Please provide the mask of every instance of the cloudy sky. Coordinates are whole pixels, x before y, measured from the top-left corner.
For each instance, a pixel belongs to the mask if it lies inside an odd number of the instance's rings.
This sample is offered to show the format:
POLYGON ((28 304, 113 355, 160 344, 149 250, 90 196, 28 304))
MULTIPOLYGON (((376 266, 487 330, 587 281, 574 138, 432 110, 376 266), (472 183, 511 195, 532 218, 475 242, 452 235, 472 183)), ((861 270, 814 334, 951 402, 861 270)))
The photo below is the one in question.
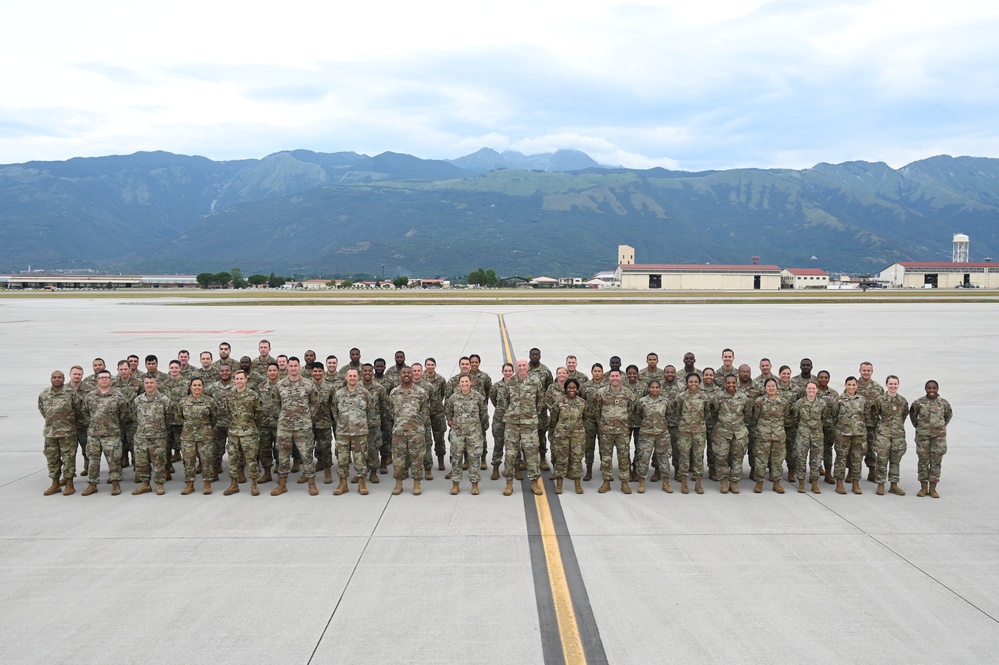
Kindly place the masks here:
POLYGON ((936 154, 999 157, 999 4, 993 0, 776 0, 605 0, 439 0, 350 3, 207 0, 158 3, 117 0, 35 1, 5 6, 0 36, 0 163, 162 150, 225 159, 255 157, 294 148, 374 154, 389 150, 430 158, 455 158, 484 147, 534 153, 568 147, 583 150, 603 164, 695 170, 745 166, 805 168, 819 162, 884 161, 895 167, 936 154))

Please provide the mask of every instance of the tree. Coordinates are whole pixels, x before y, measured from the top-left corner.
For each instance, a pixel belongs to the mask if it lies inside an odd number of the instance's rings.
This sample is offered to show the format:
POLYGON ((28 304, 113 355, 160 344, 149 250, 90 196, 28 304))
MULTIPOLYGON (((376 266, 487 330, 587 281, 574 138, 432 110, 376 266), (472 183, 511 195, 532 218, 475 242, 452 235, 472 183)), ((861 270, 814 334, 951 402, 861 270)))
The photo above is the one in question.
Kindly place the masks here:
POLYGON ((349 280, 345 280, 341 283, 340 288, 347 289, 351 288, 354 284, 348 279, 349 280))
POLYGON ((228 272, 221 272, 215 274, 212 279, 213 283, 220 288, 224 288, 228 287, 233 280, 232 275, 228 272))
POLYGON ((268 283, 269 279, 266 275, 258 274, 253 274, 248 279, 248 283, 253 286, 256 287, 264 285, 268 283))
POLYGON ((208 272, 201 272, 196 277, 196 281, 202 288, 207 289, 212 285, 215 274, 208 272))
POLYGON ((245 289, 248 284, 247 280, 243 276, 241 269, 235 267, 231 269, 232 286, 236 289, 245 289))
POLYGON ((279 288, 283 286, 289 280, 284 277, 277 276, 272 272, 268 280, 268 284, 270 288, 279 288))
POLYGON ((406 276, 401 276, 394 279, 392 283, 398 288, 407 287, 410 279, 406 276))

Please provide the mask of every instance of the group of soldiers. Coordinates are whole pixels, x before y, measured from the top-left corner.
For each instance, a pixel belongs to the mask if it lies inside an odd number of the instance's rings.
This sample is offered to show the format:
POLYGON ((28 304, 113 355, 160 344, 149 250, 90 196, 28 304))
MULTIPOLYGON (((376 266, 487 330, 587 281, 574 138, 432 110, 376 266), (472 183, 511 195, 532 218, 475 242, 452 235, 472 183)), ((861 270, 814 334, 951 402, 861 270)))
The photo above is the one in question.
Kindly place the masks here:
POLYGON ((761 359, 757 377, 748 365, 734 365, 735 352, 724 348, 718 368, 697 368, 694 353, 687 352, 680 366, 658 367, 658 354, 648 353, 644 369, 611 356, 608 369, 595 362, 586 376, 572 354, 554 373, 542 363, 539 348, 503 367, 496 382, 481 367, 477 353, 459 359, 459 373, 445 380, 433 358, 407 365, 405 352, 397 351, 390 367, 383 358, 362 364, 360 349, 352 348, 345 366, 332 354, 321 363, 311 349, 301 356, 271 356, 270 341, 260 340, 257 357, 232 358, 230 344, 220 343, 218 358, 203 350, 195 367, 185 349, 161 372, 156 355, 146 355, 142 372, 136 354, 119 362, 114 377, 101 358, 94 359, 89 377, 80 366, 50 374, 51 385, 38 396, 38 408, 44 419, 44 448, 51 485, 43 494, 75 494, 77 447, 85 454, 86 496, 98 491, 102 454, 108 466, 113 496, 121 493, 122 468, 134 465, 136 487, 132 494, 163 493, 178 461, 183 463, 184 495, 193 493, 196 474, 202 474, 203 494, 211 494, 227 453, 230 484, 222 494, 234 495, 249 478, 251 495, 259 495, 259 485, 276 480, 273 497, 285 493, 291 472, 317 496, 316 473, 321 471, 326 485, 339 476, 333 495, 343 495, 354 483, 362 496, 393 466, 394 494, 403 492, 403 481, 411 477, 413 495, 422 494, 421 481, 433 479, 434 455, 441 472, 449 440, 451 494, 458 494, 467 469, 473 495, 479 494, 480 474, 492 465, 491 480, 506 479, 503 495, 510 496, 525 469, 535 495, 543 494, 542 471, 547 471, 559 495, 567 478, 582 495, 599 452, 600 494, 611 490, 616 453, 620 491, 645 493, 647 478, 671 494, 670 470, 682 493, 703 493, 704 466, 723 494, 738 494, 746 455, 757 494, 768 479, 779 494, 784 471, 800 493, 820 493, 820 477, 846 495, 845 481, 859 495, 863 463, 879 494, 904 495, 898 472, 906 447, 904 423, 909 418, 915 428, 920 496, 940 497, 937 488, 952 410, 935 381, 926 381, 925 394, 910 405, 899 393, 899 378, 888 375, 884 388, 874 380, 872 363, 861 363, 858 375, 845 378, 842 395, 830 386, 829 371, 813 372, 812 361, 802 358, 797 376, 785 365, 773 374, 770 359, 761 359), (486 436, 490 423, 494 447, 490 458, 486 436))

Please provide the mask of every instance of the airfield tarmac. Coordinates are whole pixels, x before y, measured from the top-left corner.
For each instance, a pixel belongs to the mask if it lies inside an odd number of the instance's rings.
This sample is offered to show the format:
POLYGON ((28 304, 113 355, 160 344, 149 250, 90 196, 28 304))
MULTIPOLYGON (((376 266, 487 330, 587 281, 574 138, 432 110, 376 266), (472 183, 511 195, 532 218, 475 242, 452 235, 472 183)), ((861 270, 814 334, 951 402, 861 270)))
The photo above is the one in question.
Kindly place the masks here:
POLYGON ((986 662, 999 648, 999 451, 993 399, 998 312, 994 303, 585 304, 485 305, 208 306, 183 298, 122 298, 0 299, 9 366, 0 376, 2 443, 0 447, 0 662, 270 662, 274 663, 409 662, 673 662, 986 662), (389 475, 364 498, 353 491, 339 498, 321 481, 319 498, 293 482, 281 498, 244 492, 224 498, 225 476, 212 496, 180 496, 182 477, 168 483, 166 496, 132 496, 132 469, 125 469, 122 497, 81 495, 42 497, 47 482, 36 398, 52 371, 104 357, 110 365, 130 353, 159 355, 162 369, 181 347, 196 354, 229 340, 235 356, 256 354, 256 342, 270 338, 275 354, 299 355, 308 348, 344 359, 350 346, 360 346, 364 362, 404 349, 410 362, 434 355, 444 376, 455 374, 459 356, 477 352, 494 379, 507 353, 523 356, 535 345, 552 371, 572 352, 583 369, 614 354, 642 367, 647 351, 657 351, 662 366, 693 350, 700 366, 716 366, 726 345, 754 369, 763 355, 795 369, 804 355, 832 373, 835 388, 865 360, 873 362, 877 381, 894 372, 910 402, 921 395, 923 381, 934 377, 955 410, 937 499, 916 497, 916 458, 911 429, 902 468, 905 497, 875 496, 873 483, 863 482, 864 495, 837 495, 823 482, 823 494, 753 494, 747 480, 740 495, 720 495, 717 483, 705 481, 705 495, 664 494, 651 482, 645 495, 597 494, 598 480, 584 484, 587 493, 533 498, 524 482, 510 499, 501 495, 503 482, 483 479, 481 496, 449 496, 450 483, 437 471, 420 496, 392 496, 389 475))

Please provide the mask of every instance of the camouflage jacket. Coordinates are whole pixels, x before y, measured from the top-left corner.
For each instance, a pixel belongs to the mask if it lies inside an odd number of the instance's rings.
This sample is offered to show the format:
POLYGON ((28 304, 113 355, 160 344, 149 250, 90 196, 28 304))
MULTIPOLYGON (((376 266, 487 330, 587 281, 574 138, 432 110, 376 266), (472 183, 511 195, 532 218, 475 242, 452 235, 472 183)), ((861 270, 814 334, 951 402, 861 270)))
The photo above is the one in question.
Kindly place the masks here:
POLYGON ((505 400, 499 405, 503 410, 505 424, 526 425, 538 426, 540 413, 543 408, 543 393, 544 389, 536 376, 529 374, 524 380, 515 375, 507 383, 507 390, 502 396, 505 400))
POLYGON ((274 390, 278 414, 277 425, 279 429, 286 431, 300 431, 311 430, 313 426, 313 418, 318 406, 319 396, 311 379, 301 376, 297 382, 286 378, 279 380, 274 390))
POLYGON ((333 426, 331 401, 334 392, 330 383, 322 379, 317 385, 314 380, 312 382, 315 388, 317 395, 317 404, 313 412, 312 427, 316 429, 331 429, 333 426))
POLYGON ((711 399, 702 392, 691 392, 685 390, 678 395, 674 402, 674 410, 678 417, 678 427, 681 432, 694 434, 706 431, 712 404, 711 399))
POLYGON ((737 390, 735 395, 731 395, 726 391, 722 391, 713 398, 713 409, 716 415, 715 431, 739 436, 747 433, 747 424, 752 422, 755 399, 744 392, 737 390))
POLYGON ((172 408, 171 418, 169 424, 175 426, 182 424, 178 414, 176 408, 182 398, 188 394, 189 390, 189 380, 182 375, 175 380, 168 378, 159 384, 158 388, 158 392, 164 394, 171 400, 172 408))
POLYGON ((858 393, 851 397, 844 393, 831 404, 833 421, 837 434, 847 436, 866 435, 866 431, 870 407, 869 402, 858 393))
POLYGON ((42 391, 38 398, 38 409, 44 420, 43 436, 48 437, 68 437, 75 436, 83 421, 82 404, 82 399, 77 392, 65 386, 57 392, 50 387, 42 391))
POLYGON ((175 421, 174 405, 168 396, 162 392, 158 391, 151 397, 144 392, 136 397, 132 403, 137 426, 136 437, 141 437, 145 439, 162 439, 167 437, 167 428, 175 421))
POLYGON ((902 395, 898 393, 893 397, 886 392, 874 400, 871 411, 879 435, 891 437, 904 437, 904 425, 909 413, 909 403, 902 395))
POLYGON ((790 405, 778 394, 772 401, 767 395, 756 398, 753 408, 753 422, 757 431, 763 434, 784 434, 784 424, 786 416, 790 409, 790 405))
POLYGON ((226 399, 229 393, 235 390, 235 383, 231 381, 227 384, 223 384, 221 381, 217 381, 205 387, 205 394, 213 398, 216 402, 219 408, 218 420, 215 427, 228 428, 229 424, 229 416, 226 407, 226 399))
POLYGON ((636 406, 637 401, 636 396, 624 385, 615 390, 610 384, 596 391, 593 402, 599 433, 615 435, 629 434, 631 418, 636 406))
POLYGON ((580 396, 570 399, 563 391, 550 406, 550 418, 549 423, 556 436, 563 436, 572 433, 583 433, 586 416, 587 406, 586 400, 580 396))
POLYGON ((184 438, 197 435, 210 437, 219 417, 219 407, 216 401, 209 396, 203 394, 200 398, 194 398, 191 394, 182 398, 177 408, 183 425, 182 436, 184 438))
POLYGON ((346 386, 336 391, 332 399, 332 412, 337 425, 337 436, 350 436, 367 435, 369 431, 369 423, 377 421, 377 408, 370 393, 358 383, 353 392, 346 386))
POLYGON ((791 411, 792 415, 791 419, 795 426, 800 430, 807 430, 813 434, 821 435, 821 432, 825 418, 825 412, 828 408, 828 404, 825 399, 816 396, 815 400, 810 402, 807 397, 803 397, 792 404, 791 411))
POLYGON ((405 389, 401 386, 394 389, 389 396, 393 418, 393 433, 402 436, 409 436, 423 433, 430 419, 430 398, 426 390, 414 384, 411 388, 405 389))
POLYGON ((116 389, 112 389, 102 395, 98 389, 89 393, 83 398, 82 409, 83 420, 87 423, 89 436, 108 437, 120 436, 122 431, 132 422, 132 410, 127 398, 116 389))
POLYGON ((263 403, 258 393, 247 387, 244 391, 232 390, 226 396, 226 410, 229 416, 229 434, 237 436, 246 436, 257 432, 265 418, 263 403))
POLYGON ((924 396, 914 401, 909 410, 909 415, 918 435, 943 436, 946 432, 946 428, 953 416, 952 409, 948 401, 941 397, 930 399, 924 396))
POLYGON ((469 394, 465 395, 459 390, 450 396, 445 403, 445 413, 450 427, 452 431, 462 435, 479 434, 488 426, 488 408, 484 397, 478 391, 470 390, 469 394))
POLYGON ((639 436, 657 436, 668 432, 668 413, 674 408, 669 399, 661 394, 655 398, 650 395, 646 395, 638 399, 636 410, 639 420, 639 436))

